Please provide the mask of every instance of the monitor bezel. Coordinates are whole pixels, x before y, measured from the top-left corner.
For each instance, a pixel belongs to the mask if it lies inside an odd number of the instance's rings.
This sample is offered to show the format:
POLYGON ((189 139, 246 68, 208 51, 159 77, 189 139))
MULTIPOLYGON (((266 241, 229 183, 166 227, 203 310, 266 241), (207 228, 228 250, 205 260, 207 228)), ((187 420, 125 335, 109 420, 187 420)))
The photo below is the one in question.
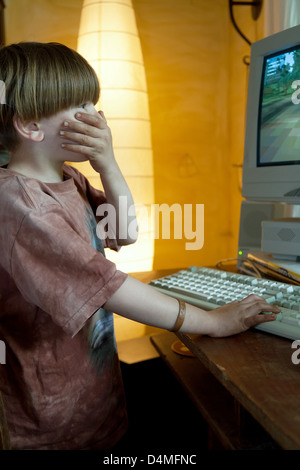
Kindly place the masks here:
POLYGON ((246 125, 244 155, 242 195, 246 200, 277 202, 285 202, 291 204, 300 204, 300 163, 257 166, 257 149, 259 133, 259 111, 261 96, 261 85, 264 62, 265 58, 294 48, 300 46, 300 25, 265 38, 252 44, 251 51, 247 106, 246 125))
POLYGON ((297 46, 291 47, 287 49, 264 56, 263 61, 263 66, 261 79, 260 96, 259 102, 258 121, 257 144, 257 167, 261 167, 266 166, 270 167, 288 165, 300 165, 300 151, 299 154, 299 160, 273 161, 272 163, 266 162, 262 163, 260 158, 261 152, 261 145, 260 147, 261 139, 261 131, 262 107, 264 88, 265 73, 266 69, 267 61, 272 58, 281 56, 290 53, 288 52, 300 51, 300 42, 297 46))

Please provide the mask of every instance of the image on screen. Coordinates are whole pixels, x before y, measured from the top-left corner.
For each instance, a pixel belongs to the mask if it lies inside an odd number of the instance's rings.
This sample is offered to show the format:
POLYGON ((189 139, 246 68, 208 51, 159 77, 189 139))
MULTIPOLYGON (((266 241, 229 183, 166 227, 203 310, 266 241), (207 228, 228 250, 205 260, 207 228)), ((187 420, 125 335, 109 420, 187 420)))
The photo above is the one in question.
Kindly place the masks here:
POLYGON ((300 47, 290 49, 264 58, 264 62, 261 87, 259 118, 257 164, 259 166, 268 166, 294 164, 300 163, 300 47))

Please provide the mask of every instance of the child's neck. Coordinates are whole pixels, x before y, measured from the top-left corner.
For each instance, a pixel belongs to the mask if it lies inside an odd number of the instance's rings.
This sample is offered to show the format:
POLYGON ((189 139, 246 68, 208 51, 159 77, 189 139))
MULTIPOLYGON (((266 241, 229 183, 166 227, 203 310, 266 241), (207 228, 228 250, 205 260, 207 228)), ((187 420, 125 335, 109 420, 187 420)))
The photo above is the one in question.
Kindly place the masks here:
POLYGON ((36 179, 46 183, 55 183, 63 181, 62 163, 58 162, 54 162, 46 158, 43 158, 41 154, 36 156, 31 154, 30 158, 26 158, 26 154, 23 152, 17 151, 12 153, 10 161, 7 167, 10 169, 28 177, 36 179))

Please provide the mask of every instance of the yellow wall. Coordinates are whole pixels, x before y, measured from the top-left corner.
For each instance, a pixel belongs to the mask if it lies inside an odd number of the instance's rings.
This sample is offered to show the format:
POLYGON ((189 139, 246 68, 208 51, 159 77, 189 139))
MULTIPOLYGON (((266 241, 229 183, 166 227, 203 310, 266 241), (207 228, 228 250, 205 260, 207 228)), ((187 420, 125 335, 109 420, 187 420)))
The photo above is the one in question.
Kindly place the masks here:
POLYGON ((5 0, 5 5, 6 43, 25 41, 39 41, 43 42, 54 41, 63 43, 73 48, 76 48, 81 6, 83 0, 5 0))
MULTIPOLYGON (((237 34, 229 22, 228 0, 200 0, 196 1, 176 0, 135 0, 134 2, 144 55, 149 94, 153 141, 155 198, 157 203, 205 204, 205 233, 203 249, 195 252, 185 250, 185 240, 156 240, 154 268, 185 266, 192 264, 213 264, 221 259, 236 256, 238 235, 239 207, 241 198, 239 190, 241 171, 237 166, 243 161, 243 143, 247 68, 242 61, 244 55, 249 54, 249 47, 237 34)), ((250 7, 235 7, 235 16, 243 30, 251 40, 259 39, 258 25, 252 20, 250 7)))

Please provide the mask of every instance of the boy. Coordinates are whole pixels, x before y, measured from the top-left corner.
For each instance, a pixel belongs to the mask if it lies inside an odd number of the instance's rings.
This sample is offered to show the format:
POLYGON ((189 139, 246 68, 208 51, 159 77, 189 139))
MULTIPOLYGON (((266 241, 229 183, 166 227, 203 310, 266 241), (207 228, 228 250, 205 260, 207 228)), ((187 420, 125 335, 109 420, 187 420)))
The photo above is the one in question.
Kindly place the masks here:
POLYGON ((0 339, 6 343, 6 365, 1 367, 0 385, 6 411, 13 449, 106 449, 114 445, 125 432, 127 424, 123 391, 114 337, 112 312, 151 325, 171 330, 215 336, 226 336, 238 333, 260 322, 274 320, 278 309, 256 296, 221 307, 209 313, 166 296, 122 273, 103 255, 103 244, 114 249, 135 241, 134 237, 121 238, 117 236, 134 223, 135 215, 119 214, 118 197, 126 196, 129 208, 133 203, 131 194, 115 160, 110 132, 103 113, 95 110, 99 95, 99 84, 94 71, 80 55, 60 44, 22 43, 0 49, 0 77, 5 85, 5 102, 0 109, 0 142, 10 151, 10 160, 7 166, 0 169, 0 217, 1 223, 0 246, 0 339), (104 202, 113 205, 122 227, 109 227, 110 237, 104 237, 103 243, 96 235, 96 208, 104 202), (64 163, 87 160, 100 175, 105 192, 95 191, 80 173, 64 163), (266 310, 271 315, 259 315, 266 310))

